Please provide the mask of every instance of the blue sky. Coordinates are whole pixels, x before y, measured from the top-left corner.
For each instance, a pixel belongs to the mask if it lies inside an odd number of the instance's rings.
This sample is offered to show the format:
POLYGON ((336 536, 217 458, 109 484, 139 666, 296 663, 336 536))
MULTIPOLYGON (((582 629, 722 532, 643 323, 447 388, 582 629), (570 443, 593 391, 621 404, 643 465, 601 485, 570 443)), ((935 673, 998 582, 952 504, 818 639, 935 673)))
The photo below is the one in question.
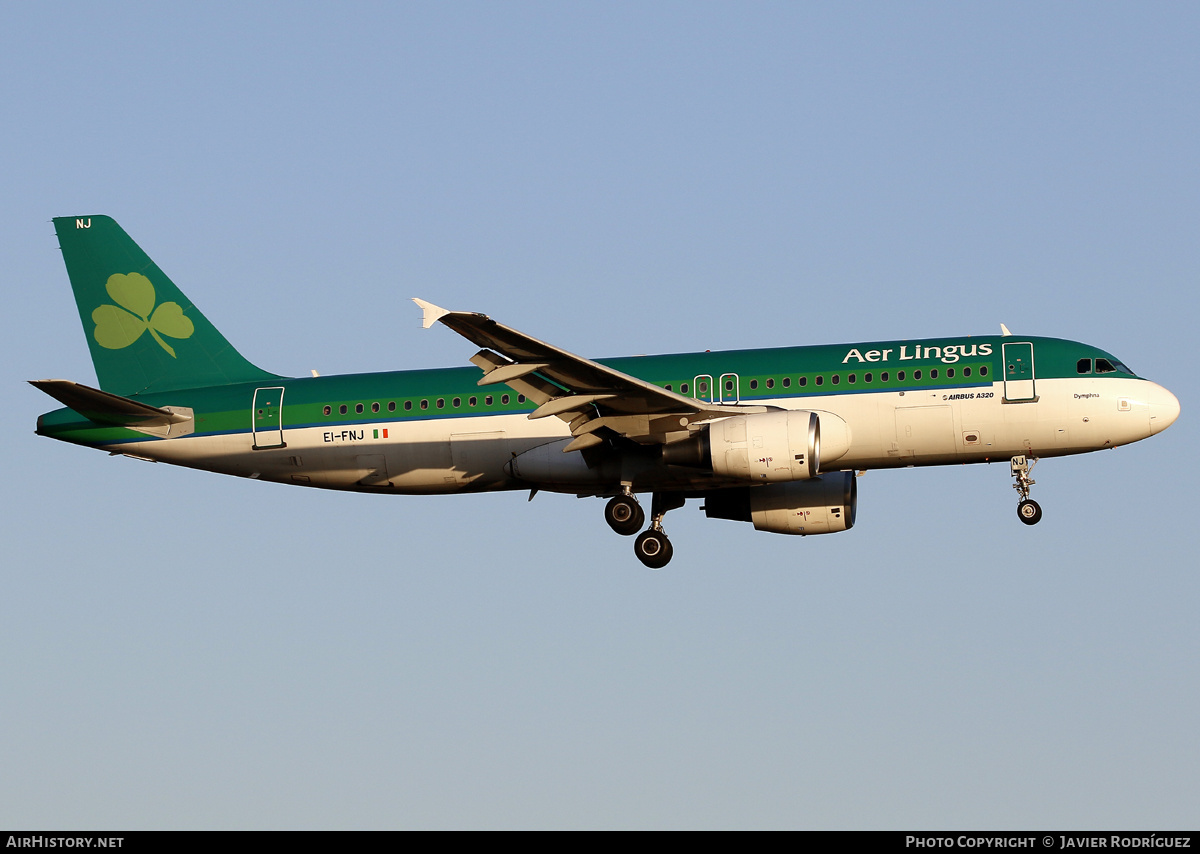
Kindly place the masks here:
POLYGON ((1200 12, 1188 4, 746 4, 557 4, 9 4, 0 15, 0 138, 8 330, 0 362, 14 405, 5 408, 4 594, 0 601, 0 825, 50 828, 517 827, 662 828, 1158 828, 1195 826, 1200 795, 1200 631, 1196 624, 1194 369, 1200 218, 1200 12), (1016 332, 1079 339, 1107 349, 1181 398, 1182 419, 1161 437, 1113 452, 1044 462, 1035 471, 1043 523, 1019 525, 1006 465, 871 473, 861 479, 858 525, 840 536, 790 539, 703 517, 694 504, 667 517, 677 556, 664 572, 647 572, 601 521, 601 502, 560 496, 378 497, 306 491, 111 458, 33 436, 36 416, 54 404, 22 381, 52 376, 95 381, 49 218, 102 212, 115 217, 252 362, 289 375, 462 365, 475 349, 445 329, 421 330, 410 296, 480 312, 586 356, 993 333, 1003 321, 1016 332))

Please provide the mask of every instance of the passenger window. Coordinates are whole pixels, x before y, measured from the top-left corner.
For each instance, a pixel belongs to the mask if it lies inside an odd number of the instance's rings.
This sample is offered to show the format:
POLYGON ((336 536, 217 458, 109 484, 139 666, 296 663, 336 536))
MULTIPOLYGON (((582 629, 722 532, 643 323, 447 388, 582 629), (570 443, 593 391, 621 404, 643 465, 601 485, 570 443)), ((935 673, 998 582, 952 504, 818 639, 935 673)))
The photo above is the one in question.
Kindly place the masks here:
POLYGON ((769 390, 774 388, 774 380, 770 378, 766 380, 766 386, 769 390))
POLYGON ((347 414, 348 410, 346 405, 344 404, 339 406, 339 413, 343 415, 347 414))
POLYGON ((972 372, 970 367, 964 367, 963 372, 963 376, 966 377, 970 377, 972 372))
POLYGON ((798 381, 800 386, 803 387, 807 385, 807 378, 802 376, 803 377, 800 377, 798 381))
POLYGON ((362 414, 364 411, 364 405, 361 403, 355 405, 355 412, 358 414, 362 414))
POLYGON ((331 415, 332 411, 332 407, 328 405, 323 407, 323 415, 327 416, 331 415))
POLYGON ((488 394, 485 398, 485 405, 490 406, 493 404, 493 396, 488 394))
POLYGON ((689 383, 681 383, 681 393, 687 394, 689 390, 689 383))
POLYGON ((988 372, 988 370, 987 366, 980 366, 979 371, 981 376, 986 376, 988 372))
POLYGON ((790 377, 784 377, 782 383, 784 388, 790 387, 791 382, 790 377))
POLYGON ((832 376, 832 384, 836 385, 841 383, 840 382, 840 376, 836 374, 832 376))
POLYGON ((819 386, 823 384, 823 377, 821 376, 817 376, 815 380, 815 384, 819 386))
POLYGON ((436 407, 439 409, 444 408, 445 404, 445 400, 442 398, 437 398, 436 401, 436 407))
POLYGON ((1077 363, 1077 374, 1086 374, 1091 373, 1092 367, 1091 358, 1085 358, 1079 360, 1077 363))
POLYGON ((461 398, 455 397, 452 402, 452 406, 455 408, 461 408, 461 398))
POLYGON ((905 371, 897 371, 897 381, 904 381, 906 376, 905 371))
POLYGON ((469 398, 468 405, 471 407, 475 407, 477 404, 477 397, 473 396, 469 398))
POLYGON ((854 374, 850 374, 847 380, 849 384, 854 384, 856 381, 856 375, 854 374))
POLYGON ((922 374, 921 370, 915 370, 913 376, 913 380, 919 380, 922 378, 922 374))
POLYGON ((889 373, 885 371, 881 373, 881 382, 888 382, 889 378, 889 373))
POLYGON ((751 379, 749 384, 751 389, 753 390, 757 389, 758 385, 758 381, 753 379, 751 379))
POLYGON ((930 374, 931 379, 937 379, 939 375, 939 371, 935 368, 936 369, 931 369, 930 374))
POLYGON ((501 395, 501 404, 506 405, 509 403, 510 398, 508 394, 501 395))
POLYGON ((422 399, 420 403, 420 407, 423 411, 428 409, 428 399, 422 399))
POLYGON ((524 403, 526 399, 524 395, 520 394, 517 399, 518 404, 519 403, 524 403))
POLYGON ((868 372, 868 373, 864 375, 864 383, 871 383, 873 378, 872 373, 868 372))
POLYGON ((374 413, 378 413, 380 410, 380 404, 377 402, 373 402, 371 406, 371 411, 374 413))
POLYGON ((404 402, 404 407, 405 411, 411 411, 412 407, 412 400, 408 400, 404 402))
POLYGON ((953 368, 948 368, 947 373, 947 377, 950 378, 954 378, 955 374, 955 369, 953 368))
POLYGON ((387 408, 389 412, 394 412, 396 409, 396 405, 395 401, 390 401, 387 408))

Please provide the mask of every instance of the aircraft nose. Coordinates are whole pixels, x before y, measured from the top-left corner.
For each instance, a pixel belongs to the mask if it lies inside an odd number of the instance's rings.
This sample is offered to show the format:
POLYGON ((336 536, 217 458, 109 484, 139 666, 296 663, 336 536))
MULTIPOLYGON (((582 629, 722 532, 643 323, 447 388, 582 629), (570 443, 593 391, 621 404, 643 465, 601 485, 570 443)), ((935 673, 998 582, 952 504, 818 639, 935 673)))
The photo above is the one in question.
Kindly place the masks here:
POLYGON ((1180 404, 1177 398, 1168 390, 1160 386, 1155 385, 1153 391, 1148 400, 1148 405, 1150 421, 1150 431, 1152 435, 1161 432, 1174 423, 1180 413, 1180 404))

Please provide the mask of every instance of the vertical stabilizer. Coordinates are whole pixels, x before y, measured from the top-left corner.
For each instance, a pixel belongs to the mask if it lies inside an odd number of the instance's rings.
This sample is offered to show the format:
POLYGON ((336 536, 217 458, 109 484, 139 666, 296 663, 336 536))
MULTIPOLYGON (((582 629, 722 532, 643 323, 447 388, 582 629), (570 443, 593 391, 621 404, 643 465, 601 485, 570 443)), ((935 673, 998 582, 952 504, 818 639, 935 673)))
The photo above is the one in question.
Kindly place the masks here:
POLYGON ((105 391, 120 395, 279 379, 246 360, 112 218, 97 215, 53 219, 100 386, 105 391))

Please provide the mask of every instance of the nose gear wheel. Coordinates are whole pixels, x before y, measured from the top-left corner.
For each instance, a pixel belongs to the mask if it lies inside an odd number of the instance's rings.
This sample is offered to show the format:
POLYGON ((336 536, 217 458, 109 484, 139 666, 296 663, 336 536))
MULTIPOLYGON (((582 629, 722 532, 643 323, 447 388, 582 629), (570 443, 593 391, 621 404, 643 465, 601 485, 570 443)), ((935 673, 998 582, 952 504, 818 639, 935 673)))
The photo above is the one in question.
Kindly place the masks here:
POLYGON ((1042 518, 1042 510, 1037 502, 1031 499, 1026 499, 1019 503, 1017 509, 1017 514, 1020 520, 1027 525, 1032 525, 1037 523, 1042 518))
POLYGON ((1036 483, 1029 475, 1033 467, 1037 462, 1037 457, 1030 460, 1022 455, 1012 457, 1010 464, 1011 472, 1016 481, 1012 487, 1018 491, 1020 499, 1017 509, 1018 518, 1026 525, 1034 525, 1042 519, 1042 510, 1037 502, 1029 498, 1030 488, 1036 483))

